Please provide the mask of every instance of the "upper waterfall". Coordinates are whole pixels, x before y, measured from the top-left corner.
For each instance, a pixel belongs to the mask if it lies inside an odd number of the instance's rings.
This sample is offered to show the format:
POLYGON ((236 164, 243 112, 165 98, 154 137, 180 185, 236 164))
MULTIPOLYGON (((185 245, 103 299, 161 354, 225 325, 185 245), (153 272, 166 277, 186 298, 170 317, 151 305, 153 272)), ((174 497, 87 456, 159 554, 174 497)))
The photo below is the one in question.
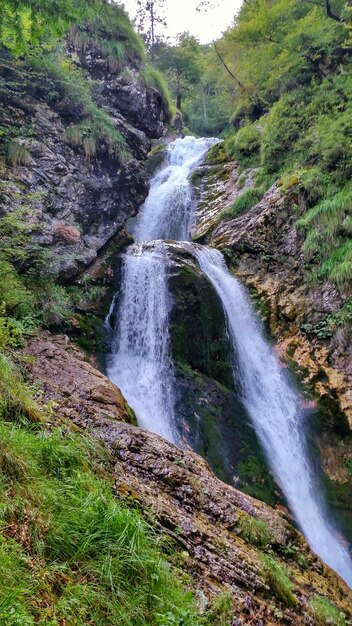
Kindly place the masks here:
POLYGON ((192 198, 192 190, 189 177, 192 172, 211 146, 219 140, 211 138, 198 138, 188 136, 169 144, 167 152, 167 164, 158 171, 152 180, 149 194, 131 231, 136 241, 148 241, 160 239, 168 240, 188 240, 190 227, 192 198))

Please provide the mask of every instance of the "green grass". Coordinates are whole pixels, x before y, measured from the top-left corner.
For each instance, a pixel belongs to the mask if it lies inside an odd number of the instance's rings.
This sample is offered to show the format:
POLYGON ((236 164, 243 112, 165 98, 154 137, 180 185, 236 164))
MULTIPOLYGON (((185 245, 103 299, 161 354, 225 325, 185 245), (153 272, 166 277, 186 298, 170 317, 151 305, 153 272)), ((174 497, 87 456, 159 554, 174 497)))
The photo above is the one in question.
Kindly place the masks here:
POLYGON ((260 201, 263 197, 263 193, 261 189, 253 188, 249 188, 241 193, 235 200, 231 206, 224 213, 225 217, 232 218, 236 217, 247 211, 260 201))
POLYGON ((88 45, 99 48, 106 60, 108 67, 113 70, 119 69, 122 63, 126 64, 129 60, 134 61, 143 61, 145 57, 145 50, 143 42, 140 36, 135 32, 126 12, 120 5, 105 5, 104 10, 97 13, 87 22, 74 25, 70 30, 69 39, 70 43, 78 50, 84 51, 88 45))
POLYGON ((293 607, 297 605, 297 599, 293 592, 293 585, 283 568, 270 556, 265 556, 263 559, 263 572, 265 579, 270 586, 273 592, 286 606, 293 607))
POLYGON ((147 87, 153 87, 158 90, 162 97, 167 115, 170 121, 177 111, 176 107, 172 100, 170 92, 166 82, 161 73, 150 65, 148 65, 140 74, 141 82, 147 87))
MULTIPOLYGON (((168 624, 194 626, 201 623, 192 596, 183 589, 159 548, 160 538, 142 518, 139 512, 129 509, 115 498, 108 472, 110 467, 108 453, 96 443, 84 435, 71 433, 67 427, 49 432, 39 425, 34 428, 25 418, 26 410, 23 402, 22 420, 17 412, 10 422, 3 421, 9 414, 0 407, 0 436, 0 623, 7 626, 43 624, 57 626, 65 621, 72 626, 87 626, 93 623, 97 626, 136 626, 168 624)), ((0 380, 5 378, 0 368, 0 380)))
POLYGON ((28 150, 20 141, 15 139, 11 139, 6 143, 5 150, 5 160, 8 165, 15 167, 21 165, 25 165, 29 164, 31 160, 31 156, 28 150))
POLYGON ((269 526, 265 521, 258 519, 246 514, 244 514, 239 516, 238 521, 238 527, 240 536, 247 542, 253 545, 263 548, 267 547, 271 541, 271 532, 269 526))
POLYGON ((309 610, 313 616, 317 625, 321 626, 325 625, 338 626, 345 626, 346 622, 344 614, 330 601, 323 597, 314 597, 309 600, 308 607, 309 605, 309 610))

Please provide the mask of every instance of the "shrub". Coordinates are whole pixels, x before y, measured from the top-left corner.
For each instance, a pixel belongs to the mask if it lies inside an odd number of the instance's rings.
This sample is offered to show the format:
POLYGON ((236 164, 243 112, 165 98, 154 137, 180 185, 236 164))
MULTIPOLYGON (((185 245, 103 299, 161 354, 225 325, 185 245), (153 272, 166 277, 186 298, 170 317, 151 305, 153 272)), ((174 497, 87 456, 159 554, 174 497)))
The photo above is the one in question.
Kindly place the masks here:
POLYGON ((226 147, 227 153, 230 159, 237 160, 240 162, 241 166, 248 167, 257 163, 258 165, 260 144, 261 131, 259 126, 254 124, 246 124, 239 129, 235 134, 226 139, 226 147))

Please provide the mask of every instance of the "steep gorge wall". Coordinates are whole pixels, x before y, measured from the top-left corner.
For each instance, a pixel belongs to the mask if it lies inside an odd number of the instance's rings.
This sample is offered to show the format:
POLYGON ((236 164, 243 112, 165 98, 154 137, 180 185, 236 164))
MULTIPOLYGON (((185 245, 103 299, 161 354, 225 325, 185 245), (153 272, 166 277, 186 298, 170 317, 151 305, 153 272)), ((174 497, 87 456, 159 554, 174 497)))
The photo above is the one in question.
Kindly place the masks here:
POLYGON ((0 71, 4 97, 0 110, 0 125, 4 135, 8 129, 15 130, 15 140, 11 143, 23 153, 13 164, 2 162, 1 173, 0 216, 20 209, 26 222, 33 225, 32 236, 35 242, 47 250, 50 271, 62 280, 69 281, 81 273, 116 235, 128 218, 135 214, 148 193, 149 183, 143 163, 151 146, 151 139, 161 137, 168 117, 165 103, 157 89, 145 86, 140 76, 141 66, 136 62, 110 68, 100 48, 92 44, 80 50, 70 43, 68 54, 77 66, 87 70, 87 81, 94 81, 94 96, 99 108, 108 113, 112 124, 124 139, 125 146, 120 154, 113 154, 106 142, 98 142, 94 155, 84 154, 83 146, 74 146, 68 137, 68 128, 84 119, 79 102, 73 103, 66 98, 56 99, 52 92, 57 86, 44 76, 31 75, 30 70, 26 73, 4 52, 0 71))

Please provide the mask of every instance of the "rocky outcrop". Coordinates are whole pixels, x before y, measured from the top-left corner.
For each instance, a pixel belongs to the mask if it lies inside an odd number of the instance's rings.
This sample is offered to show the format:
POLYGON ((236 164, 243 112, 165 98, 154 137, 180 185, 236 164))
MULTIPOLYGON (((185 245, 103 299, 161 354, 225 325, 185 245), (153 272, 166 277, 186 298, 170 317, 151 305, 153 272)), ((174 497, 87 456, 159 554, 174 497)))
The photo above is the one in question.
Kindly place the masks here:
POLYGON ((82 425, 86 428, 104 419, 119 420, 135 423, 133 411, 127 404, 118 388, 114 385, 89 362, 85 353, 72 343, 67 336, 59 336, 55 337, 48 332, 43 332, 39 339, 28 342, 23 354, 32 356, 30 369, 31 375, 41 380, 42 399, 52 407, 54 414, 58 412, 62 416, 68 418, 77 425, 82 425))
POLYGON ((0 216, 9 211, 23 210, 26 220, 33 226, 32 237, 46 252, 46 263, 52 273, 67 282, 78 276, 112 240, 129 217, 134 216, 149 191, 149 182, 143 163, 151 146, 151 139, 161 136, 167 116, 162 98, 157 89, 145 87, 136 68, 119 67, 114 70, 108 67, 98 48, 86 47, 79 57, 75 54, 75 63, 84 67, 96 82, 96 101, 110 116, 111 122, 125 139, 125 150, 118 156, 110 154, 108 148, 98 142, 96 154, 87 159, 81 147, 73 147, 68 140, 67 129, 70 124, 80 122, 81 114, 77 103, 77 110, 66 105, 64 98, 57 102, 47 87, 34 77, 32 86, 9 60, 2 77, 7 88, 5 105, 0 108, 0 124, 3 129, 16 129, 14 144, 23 156, 10 165, 1 167, 1 179, 0 216))
POLYGON ((52 400, 52 421, 60 421, 63 414, 104 442, 111 450, 114 468, 116 495, 145 511, 159 529, 168 536, 173 548, 175 565, 187 572, 189 583, 198 594, 200 605, 204 607, 210 598, 222 591, 230 592, 233 603, 233 624, 254 624, 266 626, 277 624, 316 624, 310 603, 313 598, 323 596, 328 598, 350 617, 351 596, 344 583, 309 550, 301 535, 290 525, 283 512, 275 510, 223 483, 214 477, 205 461, 194 453, 182 451, 159 437, 122 421, 126 416, 124 408, 108 380, 87 363, 79 352, 65 338, 46 335, 29 344, 25 353, 34 357, 33 376, 43 384, 45 400, 52 400), (282 596, 270 577, 270 568, 274 564, 284 569, 292 584, 293 599, 289 601, 282 596))

